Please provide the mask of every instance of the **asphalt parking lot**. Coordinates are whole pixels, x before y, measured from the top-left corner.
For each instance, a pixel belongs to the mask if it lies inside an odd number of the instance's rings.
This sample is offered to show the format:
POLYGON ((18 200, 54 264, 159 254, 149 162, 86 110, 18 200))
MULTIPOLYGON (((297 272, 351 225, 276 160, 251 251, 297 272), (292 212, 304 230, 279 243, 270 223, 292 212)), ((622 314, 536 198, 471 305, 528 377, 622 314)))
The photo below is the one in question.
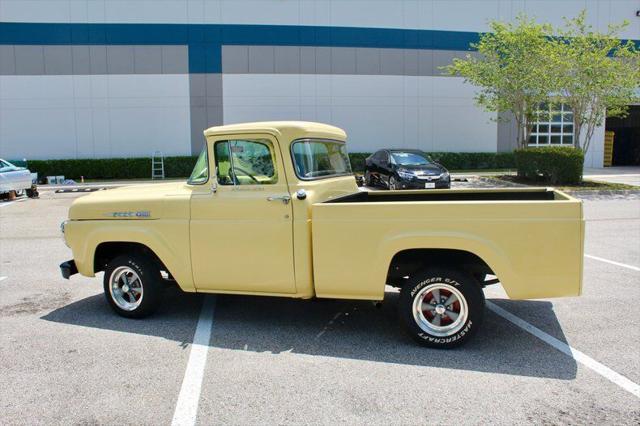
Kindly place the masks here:
POLYGON ((473 340, 457 350, 441 351, 418 347, 399 332, 395 308, 397 294, 390 289, 381 309, 368 302, 321 300, 310 301, 236 296, 200 296, 169 289, 159 313, 145 320, 128 320, 114 315, 103 299, 101 274, 93 279, 76 275, 69 281, 61 279, 57 265, 71 256, 59 235, 59 223, 66 217, 68 205, 79 195, 43 191, 40 199, 0 203, 0 424, 170 424, 181 404, 191 404, 199 424, 224 423, 331 424, 335 423, 544 424, 640 423, 640 395, 638 391, 640 371, 640 197, 587 196, 584 205, 587 221, 583 297, 551 300, 508 301, 498 286, 485 292, 492 304, 579 352, 598 364, 567 354, 489 309, 482 328, 473 340), (192 389, 180 390, 193 364, 204 360, 190 355, 197 349, 206 356, 199 395, 192 389), (213 318, 204 334, 205 346, 192 345, 201 313, 213 318), (607 366, 614 374, 598 372, 597 365, 607 366), (627 379, 625 389, 615 374, 627 379))

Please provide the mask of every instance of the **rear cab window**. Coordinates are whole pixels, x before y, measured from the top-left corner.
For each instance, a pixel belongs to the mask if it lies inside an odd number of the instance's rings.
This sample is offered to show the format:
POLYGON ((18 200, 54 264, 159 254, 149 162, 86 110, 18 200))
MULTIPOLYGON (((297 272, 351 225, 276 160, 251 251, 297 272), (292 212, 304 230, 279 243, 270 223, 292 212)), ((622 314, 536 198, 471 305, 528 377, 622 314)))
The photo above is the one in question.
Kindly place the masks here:
POLYGON ((305 180, 319 179, 339 176, 352 175, 352 171, 345 143, 340 141, 324 139, 302 139, 293 142, 291 146, 291 153, 296 174, 298 178, 305 180))

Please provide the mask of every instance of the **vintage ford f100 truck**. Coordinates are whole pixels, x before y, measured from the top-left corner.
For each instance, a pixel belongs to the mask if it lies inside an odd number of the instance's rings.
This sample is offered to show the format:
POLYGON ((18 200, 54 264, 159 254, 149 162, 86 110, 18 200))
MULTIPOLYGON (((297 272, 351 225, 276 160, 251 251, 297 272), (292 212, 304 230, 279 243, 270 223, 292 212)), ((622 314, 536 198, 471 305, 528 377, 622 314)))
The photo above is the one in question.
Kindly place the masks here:
POLYGON ((383 300, 386 284, 400 289, 398 308, 405 330, 419 342, 431 347, 453 347, 470 338, 481 325, 484 307, 483 286, 500 282, 511 299, 575 296, 581 293, 584 225, 581 202, 553 189, 449 190, 370 192, 357 189, 346 151, 346 132, 333 126, 306 122, 266 122, 213 127, 205 131, 206 143, 188 182, 139 185, 93 193, 75 200, 62 227, 66 243, 72 250, 74 259, 60 265, 65 279, 77 272, 90 277, 104 270, 104 290, 107 301, 120 316, 142 317, 153 312, 168 281, 175 281, 182 291, 308 298, 383 300))

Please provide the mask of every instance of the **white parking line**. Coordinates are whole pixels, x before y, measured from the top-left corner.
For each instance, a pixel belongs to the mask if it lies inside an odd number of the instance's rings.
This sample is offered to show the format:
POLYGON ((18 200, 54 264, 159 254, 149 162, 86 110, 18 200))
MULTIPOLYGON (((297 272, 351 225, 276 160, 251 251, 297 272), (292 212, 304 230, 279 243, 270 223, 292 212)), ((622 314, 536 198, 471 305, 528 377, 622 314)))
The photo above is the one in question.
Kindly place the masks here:
POLYGON ((215 300, 214 296, 204 296, 204 299, 196 329, 194 336, 190 354, 172 422, 173 426, 182 425, 195 426, 201 389, 209 344, 213 323, 215 300))
POLYGON ((595 256, 593 256, 588 254, 584 254, 585 257, 603 262, 622 267, 637 271, 640 271, 640 267, 638 267, 626 264, 613 261, 595 256))
POLYGON ((2 281, 8 278, 9 277, 4 276, 0 276, 0 281, 2 281))
POLYGON ((578 362, 597 373, 627 391, 640 398, 640 386, 632 381, 565 343, 546 333, 520 318, 487 300, 486 305, 488 309, 550 345, 569 356, 578 362))
POLYGON ((23 202, 27 200, 27 198, 20 198, 13 201, 0 202, 0 207, 5 207, 14 204, 14 203, 23 202))

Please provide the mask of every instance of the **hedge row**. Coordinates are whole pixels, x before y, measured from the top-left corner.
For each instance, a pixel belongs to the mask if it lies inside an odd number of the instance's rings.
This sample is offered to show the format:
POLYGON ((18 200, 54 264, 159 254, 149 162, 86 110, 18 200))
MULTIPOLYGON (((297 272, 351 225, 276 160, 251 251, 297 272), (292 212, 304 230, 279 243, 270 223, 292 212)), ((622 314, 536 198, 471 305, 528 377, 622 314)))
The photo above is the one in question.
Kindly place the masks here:
POLYGON ((531 148, 516 150, 514 154, 518 172, 518 176, 522 178, 553 184, 579 184, 582 180, 582 176, 584 157, 582 150, 571 147, 546 147, 542 148, 531 148))
MULTIPOLYGON (((108 159, 75 159, 53 160, 28 160, 28 167, 33 172, 37 172, 41 178, 61 175, 71 179, 78 179, 82 176, 86 179, 135 179, 151 177, 151 158, 110 158, 108 159)), ((451 170, 476 169, 492 169, 515 168, 515 161, 513 153, 467 153, 437 152, 430 154, 432 158, 451 170)), ((164 157, 165 174, 166 178, 177 178, 189 176, 198 157, 189 156, 164 157)), ((363 173, 365 159, 371 153, 350 153, 350 159, 354 172, 363 173)))
MULTIPOLYGON (((40 178, 61 175, 71 179, 78 179, 82 176, 86 179, 135 179, 151 177, 151 158, 109 158, 107 159, 75 159, 53 160, 28 160, 28 168, 33 172, 37 172, 40 178)), ((165 177, 170 178, 186 177, 190 175, 196 161, 198 157, 186 156, 164 157, 165 177)))

